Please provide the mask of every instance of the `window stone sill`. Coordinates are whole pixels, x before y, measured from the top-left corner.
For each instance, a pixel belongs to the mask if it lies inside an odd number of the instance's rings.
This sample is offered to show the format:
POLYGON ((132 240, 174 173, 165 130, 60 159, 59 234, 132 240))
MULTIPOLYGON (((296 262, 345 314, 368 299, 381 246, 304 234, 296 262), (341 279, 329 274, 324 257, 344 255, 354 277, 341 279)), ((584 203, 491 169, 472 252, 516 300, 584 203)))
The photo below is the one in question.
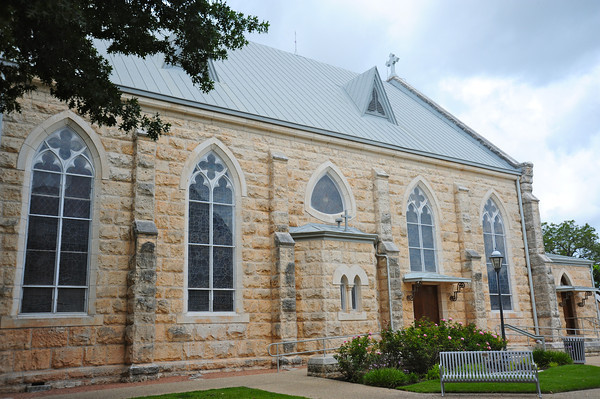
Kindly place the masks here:
POLYGON ((249 323, 249 313, 244 313, 240 314, 236 313, 216 313, 212 314, 204 313, 189 313, 185 314, 177 314, 177 324, 216 324, 239 323, 249 323))
POLYGON ((359 312, 353 311, 351 312, 338 312, 338 320, 343 321, 362 320, 366 320, 367 318, 367 313, 363 311, 364 312, 359 312))
POLYGON ((6 316, 0 317, 0 329, 11 328, 24 328, 47 327, 60 327, 83 326, 96 326, 103 325, 103 315, 77 315, 37 314, 33 315, 6 316))

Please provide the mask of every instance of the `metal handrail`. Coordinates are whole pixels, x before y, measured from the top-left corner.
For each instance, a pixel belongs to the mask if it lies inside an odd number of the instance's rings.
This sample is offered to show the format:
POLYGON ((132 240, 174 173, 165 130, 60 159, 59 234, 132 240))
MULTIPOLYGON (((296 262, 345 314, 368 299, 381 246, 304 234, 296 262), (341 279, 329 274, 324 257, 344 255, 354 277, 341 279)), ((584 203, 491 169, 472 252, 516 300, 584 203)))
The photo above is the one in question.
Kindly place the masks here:
POLYGON ((505 327, 514 331, 529 338, 534 339, 537 343, 537 341, 541 341, 543 349, 545 350, 546 348, 545 337, 541 335, 538 335, 532 334, 522 329, 515 326, 509 324, 505 324, 505 327))
POLYGON ((331 341, 336 339, 353 338, 357 337, 379 335, 379 333, 372 334, 371 332, 366 334, 358 334, 327 337, 323 337, 289 341, 284 341, 272 343, 267 346, 267 353, 272 357, 276 357, 277 361, 277 370, 279 373, 280 365, 280 359, 285 356, 305 354, 322 352, 324 358, 328 351, 337 350, 342 345, 329 347, 326 346, 326 341, 331 341), (321 348, 301 351, 285 352, 280 352, 280 347, 285 348, 285 345, 289 345, 291 344, 296 345, 300 343, 306 343, 308 342, 321 342, 321 348), (276 354, 271 353, 271 349, 274 345, 276 354))

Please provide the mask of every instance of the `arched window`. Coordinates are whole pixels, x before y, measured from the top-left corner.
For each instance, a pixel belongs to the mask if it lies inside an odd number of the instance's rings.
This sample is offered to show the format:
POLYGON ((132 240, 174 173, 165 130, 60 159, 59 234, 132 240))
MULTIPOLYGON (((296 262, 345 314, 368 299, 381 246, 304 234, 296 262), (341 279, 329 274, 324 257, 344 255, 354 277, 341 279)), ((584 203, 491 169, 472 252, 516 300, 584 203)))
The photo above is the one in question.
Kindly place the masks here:
POLYGON ((33 159, 32 175, 29 206, 26 246, 20 313, 80 313, 86 311, 88 291, 89 269, 90 233, 92 209, 92 194, 94 183, 94 167, 89 149, 79 135, 69 128, 65 127, 53 133, 40 144, 33 159))
POLYGON ((336 219, 347 212, 350 219, 354 217, 356 213, 356 206, 352 191, 350 186, 340 170, 332 163, 332 162, 328 161, 318 167, 308 181, 305 196, 305 208, 308 213, 316 218, 328 223, 335 223, 336 219))
POLYGON ((434 222, 432 210, 428 200, 421 188, 415 187, 409 197, 407 209, 407 224, 410 265, 411 271, 420 271, 437 272, 436 262, 434 236, 434 222))
POLYGON ((353 285, 351 293, 351 309, 355 311, 360 309, 360 301, 361 297, 360 287, 361 283, 360 279, 357 275, 353 281, 353 285))
POLYGON ((189 188, 188 241, 188 312, 233 312, 235 299, 234 262, 234 214, 235 196, 231 176, 226 165, 217 154, 211 150, 197 164, 190 179, 189 188))
POLYGON ((342 312, 347 310, 347 298, 348 280, 346 276, 344 275, 341 280, 340 289, 341 308, 342 312))
POLYGON ((508 269, 505 233, 503 220, 498 207, 490 197, 484 206, 483 221, 483 228, 486 260, 490 298, 492 310, 499 310, 499 295, 501 298, 504 310, 512 310, 512 305, 508 269), (502 266, 499 273, 500 279, 500 293, 498 293, 497 276, 489 258, 494 250, 500 251, 503 256, 502 266))
POLYGON ((330 174, 324 174, 318 181, 314 187, 311 197, 311 207, 322 213, 329 215, 337 215, 343 213, 345 208, 343 199, 339 187, 329 175, 330 174))

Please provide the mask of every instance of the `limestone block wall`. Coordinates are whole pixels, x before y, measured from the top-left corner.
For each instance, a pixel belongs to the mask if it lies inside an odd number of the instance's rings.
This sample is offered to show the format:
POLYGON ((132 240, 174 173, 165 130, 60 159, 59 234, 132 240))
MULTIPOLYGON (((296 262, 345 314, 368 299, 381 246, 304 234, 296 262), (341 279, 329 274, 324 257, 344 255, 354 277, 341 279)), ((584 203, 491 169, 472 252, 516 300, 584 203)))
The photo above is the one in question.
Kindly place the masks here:
MULTIPOLYGON (((376 264, 375 253, 373 244, 331 240, 308 240, 296 242, 296 272, 298 277, 296 281, 298 332, 298 339, 318 338, 324 336, 334 336, 358 334, 380 331, 381 327, 377 302, 380 289, 376 277, 376 264), (368 280, 367 285, 361 285, 358 310, 352 311, 349 306, 344 312, 341 307, 341 297, 339 281, 334 281, 335 270, 342 266, 350 268, 358 266, 366 273, 368 280)), ((353 286, 353 276, 346 276, 349 280, 349 286, 353 286)))
MULTIPOLYGON (((593 287, 589 266, 583 266, 560 264, 552 263, 552 273, 555 279, 555 286, 562 286, 561 281, 562 276, 565 275, 572 286, 589 287, 593 287)), ((582 332, 586 335, 595 335, 595 326, 598 320, 598 304, 593 295, 586 299, 583 306, 574 305, 575 316, 577 319, 577 327, 588 331, 582 332)), ((562 334, 565 334, 566 324, 562 307, 559 306, 559 311, 561 322, 562 334)), ((585 296, 585 292, 575 292, 573 299, 576 304, 581 303, 585 296)), ((557 302, 560 303, 562 299, 560 293, 557 293, 557 302)))
MULTIPOLYGON (((405 213, 408 196, 417 183, 425 190, 434 209, 439 273, 470 278, 472 271, 465 266, 464 250, 472 250, 481 255, 469 267, 482 276, 483 296, 468 297, 460 293, 457 302, 447 300, 455 286, 445 285, 440 288, 441 316, 467 322, 474 302, 488 317, 483 327, 494 328, 498 323, 497 312, 490 311, 481 222, 483 205, 491 195, 501 207, 505 223, 514 309, 504 314, 516 324, 533 325, 531 304, 515 181, 516 176, 400 153, 300 131, 144 99, 140 99, 147 112, 159 112, 172 126, 171 132, 158 140, 153 161, 154 186, 135 187, 136 165, 136 135, 89 125, 106 155, 106 169, 98 180, 94 206, 98 211, 90 271, 90 305, 87 317, 26 319, 17 314, 27 210, 22 193, 28 183, 25 172, 17 168, 17 158, 28 135, 47 120, 67 109, 42 89, 22 101, 23 113, 4 116, 0 153, 0 227, 1 231, 0 354, 3 384, 24 384, 32 379, 91 382, 118 378, 127 366, 125 332, 127 323, 128 275, 134 258, 135 244, 133 233, 135 194, 142 191, 153 200, 138 201, 137 213, 152 214, 156 225, 156 309, 152 359, 164 374, 206 369, 271 365, 265 347, 276 339, 272 323, 276 322, 273 296, 274 244, 271 209, 272 154, 287 158, 286 169, 278 168, 278 173, 287 174, 287 206, 290 227, 323 222, 310 215, 304 202, 308 183, 315 170, 325 162, 332 162, 347 179, 356 203, 356 216, 348 223, 365 233, 377 234, 383 213, 391 227, 384 238, 399 249, 394 265, 402 275, 409 272, 408 244, 405 213), (197 315, 185 313, 186 233, 186 163, 206 140, 218 141, 240 165, 246 189, 237 202, 236 235, 236 313, 228 315, 197 315), (456 184, 469 190, 462 198, 461 213, 470 216, 471 239, 464 243, 457 222, 456 184), (387 175, 389 190, 374 190, 374 168, 387 175), (385 213, 375 211, 375 193, 388 196, 385 213), (154 203, 151 213, 141 205, 154 203)), ((377 278, 374 244, 326 241, 296 242, 294 263, 297 294, 297 338, 375 331, 381 327, 379 293, 386 289, 377 278), (368 276, 368 287, 361 287, 365 320, 339 320, 339 288, 329 284, 336 264, 360 265, 368 276)), ((396 297, 402 304, 404 326, 413 322, 412 304, 405 297, 410 285, 400 284, 404 295, 396 297)), ((144 152, 142 162, 153 152, 144 152)), ((277 227, 285 233, 287 226, 277 227)))
POLYGON ((96 158, 94 166, 97 170, 94 189, 93 213, 95 220, 92 230, 91 261, 88 315, 63 317, 45 316, 34 318, 17 316, 23 266, 30 179, 29 173, 17 165, 19 156, 33 155, 37 148, 28 148, 26 141, 31 134, 57 115, 65 115, 66 107, 48 94, 47 90, 42 88, 21 101, 23 112, 4 116, 0 150, 0 233, 2 237, 0 247, 0 388, 21 387, 31 382, 57 381, 56 386, 72 385, 72 380, 89 382, 118 381, 125 361, 124 339, 127 296, 127 276, 131 252, 132 166, 133 136, 111 129, 93 127, 94 135, 102 145, 105 157, 103 164, 96 158))

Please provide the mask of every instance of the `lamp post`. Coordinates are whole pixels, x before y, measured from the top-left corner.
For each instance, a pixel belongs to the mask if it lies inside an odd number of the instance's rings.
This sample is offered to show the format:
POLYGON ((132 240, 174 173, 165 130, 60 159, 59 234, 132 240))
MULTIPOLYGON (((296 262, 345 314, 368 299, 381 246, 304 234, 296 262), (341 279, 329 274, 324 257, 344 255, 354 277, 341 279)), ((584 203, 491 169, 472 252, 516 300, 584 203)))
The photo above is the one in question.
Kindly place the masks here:
POLYGON ((501 328, 504 349, 506 349, 506 341, 504 320, 502 298, 500 288, 500 272, 502 265, 503 255, 498 250, 494 250, 490 256, 490 260, 495 271, 497 276, 497 285, 499 308, 500 308, 501 328))

